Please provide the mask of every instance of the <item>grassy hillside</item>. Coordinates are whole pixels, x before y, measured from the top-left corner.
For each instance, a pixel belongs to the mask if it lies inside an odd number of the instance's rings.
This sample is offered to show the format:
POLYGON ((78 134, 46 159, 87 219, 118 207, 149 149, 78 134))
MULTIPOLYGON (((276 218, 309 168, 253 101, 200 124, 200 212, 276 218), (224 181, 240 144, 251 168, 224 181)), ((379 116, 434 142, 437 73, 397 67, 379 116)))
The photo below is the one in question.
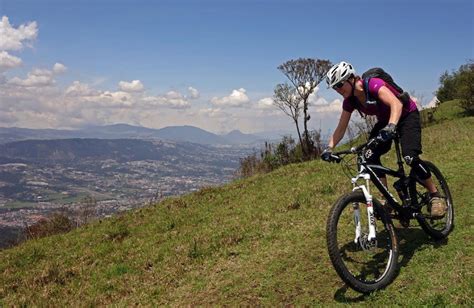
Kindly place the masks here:
POLYGON ((473 142, 474 118, 460 118, 453 117, 423 130, 424 158, 436 162, 448 179, 455 205, 455 229, 446 242, 434 242, 416 225, 406 229, 398 228, 398 234, 401 241, 400 272, 394 283, 385 290, 364 297, 345 287, 333 269, 326 251, 325 228, 329 208, 342 193, 350 191, 350 182, 343 174, 339 166, 318 161, 284 167, 269 174, 238 181, 219 188, 210 188, 179 198, 168 199, 158 204, 93 224, 66 234, 28 242, 18 247, 0 252, 0 305, 65 305, 84 306, 115 303, 122 306, 134 304, 197 305, 229 304, 260 305, 290 304, 303 305, 349 303, 361 303, 371 305, 430 305, 441 304, 474 305, 474 193, 472 175, 474 169, 473 142))

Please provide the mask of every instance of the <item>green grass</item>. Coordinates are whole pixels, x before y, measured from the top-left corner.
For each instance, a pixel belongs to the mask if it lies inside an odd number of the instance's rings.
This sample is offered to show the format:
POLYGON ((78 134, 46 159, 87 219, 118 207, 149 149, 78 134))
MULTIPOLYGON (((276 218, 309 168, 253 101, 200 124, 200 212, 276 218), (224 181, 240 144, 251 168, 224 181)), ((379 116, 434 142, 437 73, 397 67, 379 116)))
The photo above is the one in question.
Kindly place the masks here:
POLYGON ((180 198, 170 198, 158 204, 86 226, 70 233, 27 242, 17 247, 0 252, 0 305, 79 306, 114 304, 125 306, 136 304, 185 306, 192 305, 316 305, 346 303, 380 306, 385 305, 411 306, 456 305, 473 306, 474 282, 474 195, 472 173, 474 169, 473 142, 474 117, 446 120, 423 130, 424 158, 435 162, 447 177, 455 204, 455 229, 447 241, 435 243, 417 226, 398 230, 401 243, 400 272, 394 283, 384 290, 365 297, 345 287, 333 269, 327 254, 325 232, 326 220, 330 207, 341 194, 351 190, 350 183, 337 165, 317 161, 283 167, 267 175, 260 175, 215 188, 207 188, 180 198))
POLYGON ((456 100, 445 102, 439 105, 436 110, 434 114, 434 123, 440 123, 444 121, 456 119, 464 116, 464 111, 460 105, 460 100, 456 99, 456 100))

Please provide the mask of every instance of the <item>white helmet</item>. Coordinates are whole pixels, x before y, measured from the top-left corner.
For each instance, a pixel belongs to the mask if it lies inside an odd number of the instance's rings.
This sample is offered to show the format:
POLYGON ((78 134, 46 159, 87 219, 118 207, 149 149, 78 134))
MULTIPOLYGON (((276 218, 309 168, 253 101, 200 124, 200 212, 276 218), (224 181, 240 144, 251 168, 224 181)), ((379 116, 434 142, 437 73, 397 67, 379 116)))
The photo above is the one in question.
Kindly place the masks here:
POLYGON ((346 80, 353 75, 355 75, 355 71, 352 65, 349 63, 343 61, 338 64, 334 65, 328 72, 327 74, 326 81, 328 85, 328 88, 330 88, 342 81, 346 80))

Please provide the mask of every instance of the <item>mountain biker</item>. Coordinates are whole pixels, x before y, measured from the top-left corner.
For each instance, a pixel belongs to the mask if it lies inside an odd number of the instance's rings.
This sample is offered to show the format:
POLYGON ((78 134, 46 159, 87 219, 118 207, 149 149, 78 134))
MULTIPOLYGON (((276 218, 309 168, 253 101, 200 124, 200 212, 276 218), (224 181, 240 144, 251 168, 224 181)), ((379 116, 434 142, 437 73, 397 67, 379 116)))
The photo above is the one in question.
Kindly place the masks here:
MULTIPOLYGON (((321 155, 322 159, 328 162, 332 161, 332 150, 343 137, 348 126, 352 113, 356 109, 363 114, 376 116, 377 122, 370 133, 370 139, 377 137, 376 146, 365 154, 366 161, 371 164, 381 165, 380 156, 388 152, 391 148, 392 140, 398 131, 401 144, 403 158, 413 171, 424 183, 430 194, 431 217, 436 218, 443 218, 447 208, 446 203, 439 193, 431 178, 431 173, 419 156, 422 152, 421 147, 421 131, 420 116, 415 102, 410 98, 404 103, 398 98, 400 93, 391 85, 380 78, 370 78, 366 83, 357 75, 352 65, 343 61, 331 68, 328 72, 326 78, 328 88, 332 88, 344 98, 340 119, 327 147, 321 155), (367 96, 375 99, 375 101, 369 101, 367 96)), ((387 180, 384 174, 376 172, 383 184, 387 187, 387 180)))

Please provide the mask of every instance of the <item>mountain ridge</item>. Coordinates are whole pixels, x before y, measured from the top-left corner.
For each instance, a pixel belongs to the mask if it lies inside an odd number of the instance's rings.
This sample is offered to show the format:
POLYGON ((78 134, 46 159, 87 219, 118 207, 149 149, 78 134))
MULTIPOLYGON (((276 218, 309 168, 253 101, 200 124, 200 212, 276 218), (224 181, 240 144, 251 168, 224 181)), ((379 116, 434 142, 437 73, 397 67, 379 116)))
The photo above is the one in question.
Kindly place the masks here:
POLYGON ((137 138, 141 139, 148 138, 206 144, 222 145, 227 144, 244 144, 261 143, 267 138, 250 134, 245 134, 237 130, 231 132, 226 134, 219 135, 191 125, 175 126, 168 126, 160 129, 156 129, 120 123, 111 125, 99 126, 92 126, 74 130, 38 129, 33 129, 13 127, 0 127, 0 144, 15 141, 31 139, 60 139, 83 138, 115 139, 130 138, 137 138))

